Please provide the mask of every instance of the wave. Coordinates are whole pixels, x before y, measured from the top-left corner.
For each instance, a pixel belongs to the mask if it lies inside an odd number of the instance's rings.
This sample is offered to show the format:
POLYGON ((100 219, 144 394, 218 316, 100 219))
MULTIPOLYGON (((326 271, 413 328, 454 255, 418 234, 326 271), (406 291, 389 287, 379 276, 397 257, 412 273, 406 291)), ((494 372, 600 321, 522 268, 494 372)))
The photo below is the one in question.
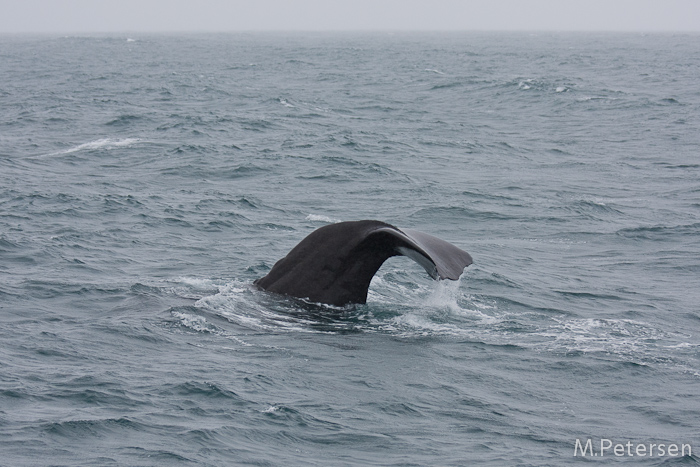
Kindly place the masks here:
MULTIPOLYGON (((671 364, 681 368, 694 368, 692 361, 679 352, 670 355, 665 349, 677 348, 692 353, 698 346, 688 341, 689 337, 680 332, 663 330, 641 320, 598 317, 583 317, 560 310, 547 310, 522 304, 516 305, 510 300, 500 297, 472 295, 468 289, 468 281, 435 281, 420 277, 420 273, 385 264, 371 282, 367 304, 336 307, 314 304, 257 290, 248 282, 237 280, 219 285, 216 293, 200 297, 192 307, 172 309, 171 315, 178 325, 189 332, 217 335, 241 346, 255 345, 246 338, 251 333, 336 334, 358 333, 386 335, 401 339, 455 339, 497 346, 510 346, 554 354, 588 354, 615 361, 646 366, 659 363, 671 364)), ((213 283, 206 280, 184 280, 183 285, 192 282, 195 289, 210 287, 213 283)), ((592 298, 561 291, 573 300, 592 298)), ((595 295, 595 299, 608 299, 612 297, 595 295)))
POLYGON ((449 89, 457 87, 463 86, 466 84, 460 81, 454 81, 456 82, 451 82, 440 84, 435 85, 430 88, 430 90, 434 90, 449 89))
POLYGON ((141 139, 137 138, 127 138, 121 139, 103 138, 97 140, 82 144, 63 150, 51 153, 45 155, 45 157, 69 154, 81 151, 108 150, 115 149, 113 148, 129 147, 141 142, 141 139))
POLYGON ((296 106, 290 103, 289 102, 287 99, 282 98, 278 98, 277 101, 282 105, 288 108, 296 108, 296 106))
POLYGON ((334 223, 338 223, 342 221, 338 219, 333 219, 327 216, 312 214, 308 214, 310 215, 306 216, 305 220, 313 222, 334 223))
POLYGON ((700 223, 671 226, 658 225, 654 226, 642 226, 638 227, 621 229, 616 232, 617 235, 628 238, 664 241, 677 241, 679 237, 688 236, 697 236, 700 232, 700 223))
POLYGON ((126 114, 125 115, 121 115, 104 124, 110 126, 126 126, 138 121, 142 119, 142 116, 126 114))
POLYGON ((125 431, 146 431, 146 425, 125 417, 120 418, 84 419, 69 420, 58 422, 47 423, 42 426, 43 430, 49 434, 61 436, 68 438, 84 437, 88 436, 95 437, 104 436, 107 434, 113 435, 125 431))
POLYGON ((616 97, 604 96, 585 96, 583 97, 578 98, 575 100, 579 102, 600 101, 614 101, 620 99, 616 97))
POLYGON ((520 81, 518 84, 518 88, 522 90, 528 90, 532 88, 531 83, 534 81, 531 79, 526 79, 528 80, 520 81))
POLYGON ((574 201, 570 204, 564 206, 564 209, 575 214, 593 219, 599 219, 601 215, 611 215, 617 217, 623 216, 623 212, 598 199, 582 199, 574 201))
POLYGON ((474 219, 489 220, 498 220, 502 221, 516 219, 512 216, 493 211, 484 211, 457 206, 441 206, 432 208, 421 208, 410 215, 409 218, 416 219, 423 221, 435 219, 459 219, 470 220, 474 219))
POLYGON ((210 382, 188 381, 189 382, 172 384, 165 386, 161 390, 163 395, 169 396, 202 397, 209 399, 228 399, 231 401, 242 401, 241 397, 233 391, 224 388, 214 383, 210 382))

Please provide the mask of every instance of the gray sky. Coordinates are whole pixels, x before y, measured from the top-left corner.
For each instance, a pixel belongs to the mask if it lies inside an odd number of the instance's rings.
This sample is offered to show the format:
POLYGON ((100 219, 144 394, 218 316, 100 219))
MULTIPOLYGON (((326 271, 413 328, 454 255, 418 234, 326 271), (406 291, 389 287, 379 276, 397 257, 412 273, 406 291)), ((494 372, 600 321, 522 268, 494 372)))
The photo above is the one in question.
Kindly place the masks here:
POLYGON ((0 0, 0 33, 33 32, 85 33, 98 32, 226 31, 273 30, 331 31, 350 30, 493 30, 618 31, 700 31, 700 0, 312 0, 7 0, 0 0))

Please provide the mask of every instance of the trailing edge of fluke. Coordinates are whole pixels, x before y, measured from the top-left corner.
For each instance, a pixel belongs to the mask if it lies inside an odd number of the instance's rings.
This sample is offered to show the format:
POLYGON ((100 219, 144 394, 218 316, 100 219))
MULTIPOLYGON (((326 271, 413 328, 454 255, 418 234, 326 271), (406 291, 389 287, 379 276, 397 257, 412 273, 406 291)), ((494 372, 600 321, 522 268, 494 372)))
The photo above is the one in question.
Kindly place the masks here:
POLYGON ((316 230, 307 236, 283 258, 276 263, 267 275, 255 281, 256 286, 264 290, 307 300, 311 302, 340 306, 352 303, 365 303, 371 279, 383 263, 390 257, 400 255, 407 256, 419 263, 434 279, 458 280, 465 267, 473 263, 468 253, 453 245, 436 237, 410 229, 400 229, 384 222, 372 220, 361 220, 327 225, 316 230))

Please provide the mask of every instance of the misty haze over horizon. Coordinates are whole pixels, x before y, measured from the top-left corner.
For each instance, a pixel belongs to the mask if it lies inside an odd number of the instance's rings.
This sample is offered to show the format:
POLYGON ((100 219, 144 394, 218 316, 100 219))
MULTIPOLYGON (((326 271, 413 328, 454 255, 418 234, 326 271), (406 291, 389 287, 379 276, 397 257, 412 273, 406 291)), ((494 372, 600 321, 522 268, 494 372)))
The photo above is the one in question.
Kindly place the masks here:
POLYGON ((492 1, 420 0, 361 0, 351 1, 292 0, 262 0, 255 3, 217 0, 193 2, 188 0, 112 1, 95 2, 87 0, 27 0, 23 2, 0 0, 3 15, 0 19, 0 34, 29 33, 117 33, 287 31, 313 32, 356 31, 509 31, 548 32, 552 31, 629 32, 700 32, 700 2, 688 0, 619 0, 614 2, 598 0, 576 0, 565 2, 550 0, 535 0, 528 2, 509 0, 492 1))

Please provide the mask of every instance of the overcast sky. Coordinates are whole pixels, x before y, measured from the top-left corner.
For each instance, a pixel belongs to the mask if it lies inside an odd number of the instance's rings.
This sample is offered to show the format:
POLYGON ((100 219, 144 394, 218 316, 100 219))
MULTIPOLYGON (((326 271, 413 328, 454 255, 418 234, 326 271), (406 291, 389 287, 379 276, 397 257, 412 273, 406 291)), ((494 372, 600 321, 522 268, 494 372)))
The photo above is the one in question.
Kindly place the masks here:
POLYGON ((194 31, 243 31, 256 30, 305 31, 383 30, 470 30, 591 31, 700 31, 700 0, 248 0, 0 0, 0 33, 34 32, 65 33, 194 31))

